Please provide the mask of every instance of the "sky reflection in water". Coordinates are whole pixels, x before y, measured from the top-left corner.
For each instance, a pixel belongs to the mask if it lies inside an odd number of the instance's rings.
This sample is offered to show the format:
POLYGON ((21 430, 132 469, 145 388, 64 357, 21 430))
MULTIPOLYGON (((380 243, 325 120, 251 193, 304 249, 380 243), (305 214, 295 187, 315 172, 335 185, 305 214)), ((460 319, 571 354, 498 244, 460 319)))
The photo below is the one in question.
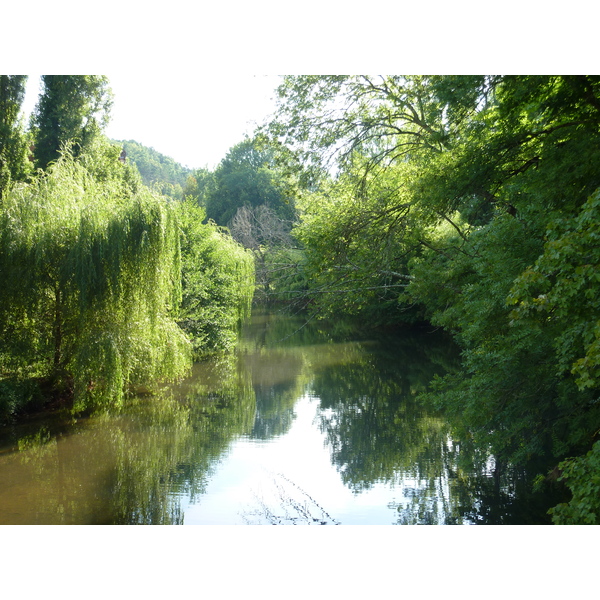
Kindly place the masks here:
POLYGON ((188 505, 183 508, 186 524, 311 524, 314 517, 316 524, 360 523, 365 524, 393 524, 396 520, 396 510, 387 506, 391 499, 389 487, 383 484, 361 494, 355 494, 343 484, 335 468, 331 463, 330 454, 325 444, 325 438, 316 425, 319 401, 305 394, 294 406, 295 416, 291 430, 283 436, 267 441, 259 441, 244 437, 234 442, 230 451, 220 464, 216 474, 209 484, 205 495, 197 505, 188 505), (300 506, 304 511, 300 513, 294 505, 300 506))
POLYGON ((157 394, 132 399, 120 413, 106 414, 70 422, 56 418, 7 430, 0 442, 0 523, 115 524, 447 524, 536 522, 545 511, 519 513, 519 479, 494 477, 494 463, 487 454, 452 440, 448 423, 419 404, 417 394, 425 389, 434 373, 442 373, 456 361, 456 349, 444 338, 426 331, 402 330, 389 335, 363 337, 353 328, 316 321, 302 328, 303 320, 285 315, 257 315, 246 325, 236 354, 197 365, 190 378, 157 394))

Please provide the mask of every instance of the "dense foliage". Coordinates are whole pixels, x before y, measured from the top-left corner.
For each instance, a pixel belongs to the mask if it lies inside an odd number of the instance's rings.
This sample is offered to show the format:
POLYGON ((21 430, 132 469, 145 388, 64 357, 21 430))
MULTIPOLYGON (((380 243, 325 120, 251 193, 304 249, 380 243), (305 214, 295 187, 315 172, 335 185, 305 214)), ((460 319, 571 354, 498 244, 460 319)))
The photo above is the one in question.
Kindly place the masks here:
MULTIPOLYGON (((183 214, 195 213, 194 220, 201 218, 219 233, 221 241, 231 238, 250 251, 254 258, 256 292, 255 297, 258 302, 266 302, 278 299, 288 301, 292 295, 305 286, 297 266, 304 258, 298 247, 298 241, 290 235, 296 215, 294 200, 296 189, 293 177, 286 176, 276 163, 274 150, 260 137, 247 139, 231 148, 215 170, 201 169, 190 170, 152 149, 133 141, 115 142, 123 146, 125 161, 137 167, 144 183, 156 191, 177 200, 185 199, 183 214), (230 238, 224 232, 229 230, 230 238), (201 210, 194 210, 194 205, 201 210)), ((222 276, 205 279, 208 287, 222 276)), ((186 316, 181 322, 190 327, 191 322, 186 316)), ((231 289, 227 297, 235 297, 238 293, 231 289)))
MULTIPOLYGON (((271 134, 298 156, 312 187, 298 203, 302 218, 295 232, 306 248, 305 273, 312 305, 323 314, 350 312, 377 323, 425 319, 452 332, 462 347, 462 368, 437 381, 434 391, 423 396, 447 412, 462 437, 485 445, 500 461, 521 464, 543 456, 558 459, 585 454, 597 439, 600 428, 599 378, 600 356, 599 267, 597 246, 600 175, 600 77, 539 76, 327 77, 287 77, 279 90, 280 104, 277 117, 270 127, 271 134)), ((578 497, 592 498, 594 486, 582 488, 578 468, 591 469, 592 458, 573 459, 563 476, 578 497)), ((571 521, 590 522, 581 499, 568 512, 571 521)))
MULTIPOLYGON (((118 405, 128 390, 184 375, 194 358, 231 349, 239 321, 248 313, 253 291, 253 257, 214 224, 202 224, 205 214, 200 208, 172 201, 145 185, 132 162, 120 160, 122 148, 109 142, 100 132, 109 107, 110 92, 105 78, 89 76, 43 76, 44 86, 34 118, 35 160, 40 169, 27 179, 18 169, 18 161, 4 161, 0 215, 0 271, 3 284, 0 294, 0 419, 54 401, 67 402, 77 410, 118 405)), ((23 80, 2 78, 2 102, 11 109, 0 132, 3 156, 12 157, 24 137, 14 116, 22 98, 23 80)))
POLYGON ((181 231, 182 277, 183 292, 181 305, 178 315, 178 323, 191 338, 196 356, 231 350, 235 341, 237 325, 249 315, 254 288, 254 262, 251 254, 233 240, 231 236, 213 223, 204 224, 205 211, 189 200, 177 206, 181 231))
POLYGON ((297 244, 290 234, 296 216, 295 203, 296 181, 277 166, 273 149, 264 143, 264 139, 259 136, 253 139, 247 139, 231 148, 214 172, 196 171, 188 181, 186 196, 194 198, 200 205, 205 207, 208 219, 228 228, 233 238, 254 254, 256 269, 257 298, 263 302, 274 299, 282 287, 288 288, 291 271, 296 269, 297 255, 297 244))
POLYGON ((187 364, 188 342, 169 316, 178 306, 180 291, 178 229, 173 209, 142 186, 126 190, 121 178, 98 180, 81 164, 64 155, 47 173, 30 184, 12 188, 4 199, 1 220, 1 269, 6 281, 1 293, 3 340, 5 344, 3 368, 20 376, 49 377, 54 385, 65 385, 72 377, 76 401, 85 403, 88 395, 104 401, 119 401, 126 383, 141 382, 161 374, 172 377, 180 374, 187 364))
POLYGON ((43 90, 32 116, 32 123, 34 135, 34 159, 37 168, 45 169, 52 162, 58 159, 64 145, 71 145, 74 153, 79 154, 99 135, 109 119, 110 109, 112 105, 112 95, 107 78, 103 76, 83 75, 42 75, 43 90))
POLYGON ((238 210, 243 207, 254 208, 265 204, 281 218, 290 220, 294 217, 294 208, 286 194, 286 183, 276 171, 272 151, 260 144, 258 140, 247 139, 230 149, 214 172, 214 183, 206 198, 206 207, 207 217, 224 226, 228 225, 238 210))
POLYGON ((22 180, 27 176, 31 169, 28 158, 28 139, 25 133, 22 121, 20 117, 20 110, 24 98, 27 76, 19 75, 12 76, 6 75, 0 75, 0 200, 4 189, 12 181, 22 180))

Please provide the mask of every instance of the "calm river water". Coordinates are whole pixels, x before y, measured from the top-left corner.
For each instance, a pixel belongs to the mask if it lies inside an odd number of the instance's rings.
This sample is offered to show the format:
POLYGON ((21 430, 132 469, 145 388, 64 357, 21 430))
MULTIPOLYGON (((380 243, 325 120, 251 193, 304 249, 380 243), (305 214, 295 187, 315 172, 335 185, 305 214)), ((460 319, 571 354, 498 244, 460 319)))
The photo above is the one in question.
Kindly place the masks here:
POLYGON ((453 439, 446 421, 419 405, 415 398, 435 373, 443 373, 457 358, 456 348, 438 332, 411 330, 364 336, 341 323, 304 322, 303 318, 280 314, 256 314, 244 327, 238 349, 232 356, 196 365, 191 376, 182 383, 129 401, 121 411, 80 419, 57 417, 5 429, 0 440, 0 524, 412 524, 547 523, 545 500, 530 496, 528 482, 521 474, 495 470, 494 459, 453 439))

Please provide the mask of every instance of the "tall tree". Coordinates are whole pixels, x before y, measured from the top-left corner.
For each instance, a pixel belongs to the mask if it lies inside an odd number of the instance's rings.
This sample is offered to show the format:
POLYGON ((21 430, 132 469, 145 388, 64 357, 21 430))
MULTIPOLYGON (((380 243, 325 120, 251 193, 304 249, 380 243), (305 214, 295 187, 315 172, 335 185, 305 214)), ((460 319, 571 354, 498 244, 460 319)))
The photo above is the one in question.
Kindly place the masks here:
POLYGON ((73 144, 73 154, 78 155, 108 123, 110 110, 112 105, 112 95, 107 77, 90 75, 42 75, 43 89, 32 118, 32 124, 35 130, 35 146, 34 155, 36 167, 43 169, 58 158, 64 144, 73 144))
POLYGON ((207 217, 214 220, 218 225, 226 226, 239 208, 267 205, 284 218, 290 218, 293 214, 293 205, 286 196, 284 182, 276 171, 272 152, 267 148, 262 148, 256 140, 247 139, 231 148, 214 173, 214 185, 208 192, 206 203, 207 217))
POLYGON ((0 199, 2 198, 3 190, 11 180, 22 180, 28 171, 28 145, 19 114, 24 97, 27 76, 21 75, 0 75, 0 199))

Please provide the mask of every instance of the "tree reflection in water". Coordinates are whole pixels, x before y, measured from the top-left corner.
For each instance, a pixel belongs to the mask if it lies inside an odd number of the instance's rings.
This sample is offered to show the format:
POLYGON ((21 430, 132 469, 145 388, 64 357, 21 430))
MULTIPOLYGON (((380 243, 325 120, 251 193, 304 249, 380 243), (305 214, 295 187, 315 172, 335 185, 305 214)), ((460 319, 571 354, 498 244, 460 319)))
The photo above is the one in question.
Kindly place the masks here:
POLYGON ((550 499, 532 491, 532 479, 524 469, 518 471, 509 465, 499 465, 485 449, 474 447, 468 439, 458 441, 447 419, 419 401, 419 394, 425 391, 433 376, 452 369, 457 357, 456 351, 444 336, 408 330, 394 336, 383 336, 368 352, 334 368, 317 370, 310 391, 320 399, 320 427, 326 437, 332 460, 346 486, 360 494, 382 483, 400 490, 403 498, 390 503, 387 507, 398 512, 397 524, 483 524, 550 523, 546 512, 550 499))
POLYGON ((248 374, 238 370, 233 356, 199 367, 207 370, 206 376, 189 379, 177 391, 167 388, 154 394, 131 398, 122 409, 77 419, 68 427, 59 420, 48 420, 37 432, 18 435, 15 441, 9 440, 0 456, 0 523, 79 524, 180 524, 185 522, 180 500, 185 496, 192 502, 205 492, 206 484, 218 461, 226 452, 233 438, 251 432, 254 421, 255 398, 248 374))
MULTIPOLYGON (((316 428, 323 435, 336 484, 340 482, 346 495, 338 490, 339 503, 326 492, 322 482, 302 479, 303 490, 293 483, 293 474, 273 476, 270 494, 255 495, 256 504, 242 515, 246 523, 283 524, 348 524, 360 513, 344 512, 351 498, 386 488, 376 509, 388 516, 391 511, 397 524, 520 523, 549 522, 545 510, 558 502, 532 492, 529 474, 496 464, 485 449, 473 447, 468 437, 458 438, 445 418, 417 400, 435 374, 451 370, 458 353, 444 336, 412 328, 378 336, 344 328, 344 322, 329 324, 315 320, 303 328, 301 320, 279 315, 258 315, 244 329, 237 354, 196 365, 192 378, 151 395, 130 399, 120 411, 84 418, 50 421, 37 428, 32 425, 0 444, 0 523, 63 523, 176 524, 185 522, 182 499, 190 506, 201 501, 236 441, 242 438, 258 445, 287 437, 297 420, 298 399, 309 397, 315 400, 316 428)), ((303 437, 295 451, 298 458, 311 455, 303 437)), ((272 471, 286 473, 285 466, 274 467, 272 471)))

